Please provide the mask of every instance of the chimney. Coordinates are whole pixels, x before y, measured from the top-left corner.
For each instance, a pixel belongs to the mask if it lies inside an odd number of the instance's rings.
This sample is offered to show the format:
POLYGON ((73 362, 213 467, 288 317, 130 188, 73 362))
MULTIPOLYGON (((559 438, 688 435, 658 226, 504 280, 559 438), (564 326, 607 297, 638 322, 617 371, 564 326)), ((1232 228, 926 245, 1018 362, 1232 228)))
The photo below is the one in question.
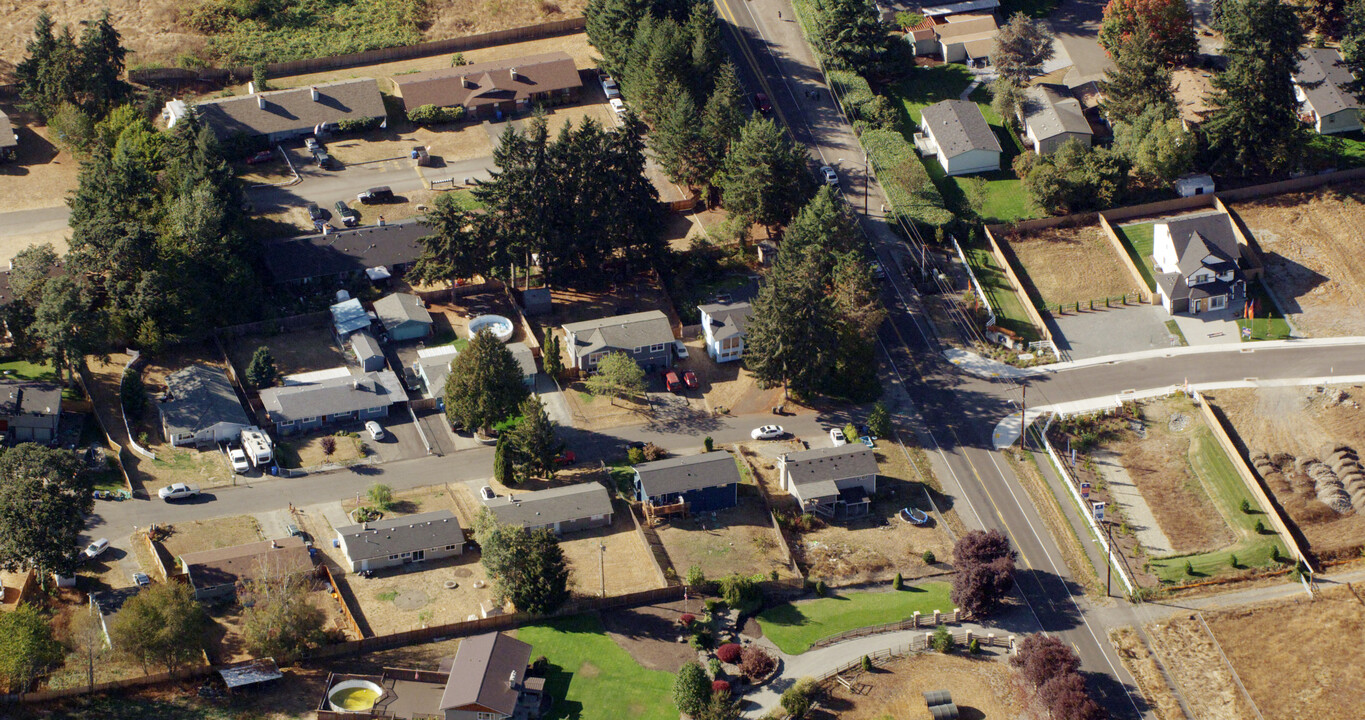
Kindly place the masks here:
POLYGON ((461 79, 462 87, 467 88, 472 88, 473 84, 471 80, 466 76, 462 75, 460 79, 461 79))
POLYGON ((257 95, 258 107, 263 110, 266 108, 266 101, 263 95, 257 95))
POLYGON ((256 94, 256 89, 253 81, 248 81, 248 85, 247 89, 248 95, 252 95, 256 94))
POLYGON ((512 67, 510 70, 511 79, 515 82, 518 78, 518 71, 516 67, 512 67))
POLYGON ((518 689, 518 682, 517 673, 514 669, 509 675, 508 684, 509 688, 514 689, 518 689))
POLYGON ((312 101, 317 102, 319 101, 319 93, 316 87, 310 87, 310 92, 312 101))
POLYGON ((276 541, 272 539, 271 542, 271 549, 278 549, 278 545, 276 541))

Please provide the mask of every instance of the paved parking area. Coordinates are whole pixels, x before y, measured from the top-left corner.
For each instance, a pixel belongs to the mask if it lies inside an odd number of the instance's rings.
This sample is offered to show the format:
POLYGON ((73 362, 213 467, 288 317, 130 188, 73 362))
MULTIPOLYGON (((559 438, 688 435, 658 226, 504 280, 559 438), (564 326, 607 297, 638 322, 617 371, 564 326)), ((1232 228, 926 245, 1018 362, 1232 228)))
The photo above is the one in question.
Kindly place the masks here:
POLYGON ((1052 331, 1060 352, 1069 360, 1075 360, 1178 346, 1181 342, 1167 329, 1166 322, 1170 317, 1160 305, 1131 305, 1102 310, 1089 311, 1058 316, 1048 316, 1052 331))
POLYGON ((367 432, 361 431, 362 440, 372 449, 382 462, 388 462, 423 457, 428 454, 408 409, 404 406, 392 408, 388 417, 380 422, 387 434, 380 440, 371 439, 367 432))
POLYGON ((1240 329, 1236 322, 1240 312, 1240 306, 1236 310, 1229 308, 1214 312, 1205 312, 1195 316, 1177 315, 1173 317, 1190 346, 1204 345, 1237 344, 1241 342, 1240 329))

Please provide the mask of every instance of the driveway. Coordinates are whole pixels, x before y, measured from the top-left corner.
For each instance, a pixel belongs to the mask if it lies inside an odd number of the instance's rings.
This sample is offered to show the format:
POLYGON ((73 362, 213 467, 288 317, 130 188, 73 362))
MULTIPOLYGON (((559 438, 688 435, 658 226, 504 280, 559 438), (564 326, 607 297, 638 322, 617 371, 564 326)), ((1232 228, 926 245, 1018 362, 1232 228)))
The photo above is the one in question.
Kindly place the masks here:
POLYGON ((1171 335, 1165 324, 1169 317, 1160 305, 1129 305, 1104 310, 1088 311, 1057 316, 1049 315, 1048 320, 1059 350, 1067 361, 1179 346, 1179 340, 1171 335))
POLYGON ((1236 322, 1239 312, 1230 307, 1219 311, 1201 313, 1194 316, 1179 314, 1172 316, 1190 346, 1237 344, 1241 342, 1240 329, 1236 322))
POLYGON ((1106 4, 1105 0, 1067 0, 1060 4, 1047 21, 1053 30, 1058 46, 1058 56, 1064 55, 1075 68, 1067 74, 1065 81, 1068 87, 1075 87, 1090 81, 1102 80, 1107 71, 1114 66, 1106 51, 1098 44, 1098 35, 1103 17, 1103 10, 1106 4))
POLYGON ((393 408, 387 418, 378 421, 385 431, 385 437, 379 440, 371 439, 363 429, 360 432, 362 439, 375 453, 385 463, 424 457, 428 454, 411 415, 406 406, 399 408, 393 408))

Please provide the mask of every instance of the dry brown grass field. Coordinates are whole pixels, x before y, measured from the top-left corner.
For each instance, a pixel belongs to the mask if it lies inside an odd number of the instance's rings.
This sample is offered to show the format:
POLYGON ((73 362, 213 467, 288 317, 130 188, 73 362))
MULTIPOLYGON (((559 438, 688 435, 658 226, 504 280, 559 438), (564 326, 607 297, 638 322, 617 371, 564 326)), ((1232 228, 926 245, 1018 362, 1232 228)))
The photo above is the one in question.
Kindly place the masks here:
POLYGON ((928 720, 930 716, 922 693, 933 690, 949 690, 963 718, 1029 718, 1027 696, 1014 679, 1015 673, 1004 660, 971 658, 928 653, 900 659, 871 673, 860 673, 854 682, 854 687, 866 691, 856 693, 840 688, 820 700, 820 708, 807 716, 819 720, 880 720, 884 718, 904 718, 908 720, 928 720))
POLYGON ((1021 278, 1035 298, 1051 305, 1090 301, 1121 296, 1139 289, 1104 237, 1098 224, 1071 228, 1059 227, 1021 235, 1012 234, 997 239, 1007 243, 1017 257, 1023 271, 1021 278))

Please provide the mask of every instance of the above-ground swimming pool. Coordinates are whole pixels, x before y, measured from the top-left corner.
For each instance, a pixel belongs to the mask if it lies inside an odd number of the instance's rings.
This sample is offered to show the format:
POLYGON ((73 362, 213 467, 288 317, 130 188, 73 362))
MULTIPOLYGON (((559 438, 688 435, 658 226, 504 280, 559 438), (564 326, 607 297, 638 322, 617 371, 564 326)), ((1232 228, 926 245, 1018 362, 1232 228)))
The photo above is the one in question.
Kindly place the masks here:
POLYGON ((468 330, 471 338, 480 330, 486 328, 499 340, 503 342, 510 340, 514 333, 514 326, 509 318, 498 315, 483 315, 469 321, 468 330))
POLYGON ((347 680, 334 685, 331 689, 328 696, 330 706, 333 711, 344 712, 359 712, 371 710, 378 700, 383 694, 384 690, 377 684, 366 680, 347 680))

